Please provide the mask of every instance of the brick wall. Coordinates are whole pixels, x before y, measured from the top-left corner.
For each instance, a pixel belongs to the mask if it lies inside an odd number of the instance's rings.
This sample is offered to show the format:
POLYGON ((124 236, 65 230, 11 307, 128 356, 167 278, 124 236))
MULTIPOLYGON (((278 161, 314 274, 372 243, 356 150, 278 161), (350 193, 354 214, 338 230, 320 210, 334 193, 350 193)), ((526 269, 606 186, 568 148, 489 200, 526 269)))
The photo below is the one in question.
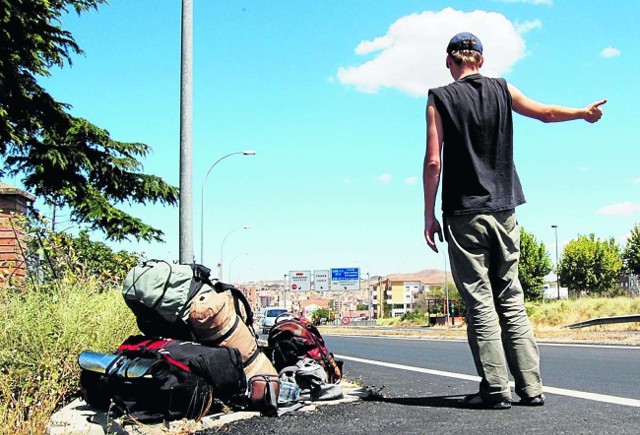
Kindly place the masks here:
POLYGON ((26 251, 26 240, 27 236, 25 231, 21 224, 22 220, 20 216, 25 215, 31 202, 35 199, 32 195, 17 188, 0 183, 0 283, 5 283, 11 280, 23 280, 26 274, 26 263, 25 259, 26 251))

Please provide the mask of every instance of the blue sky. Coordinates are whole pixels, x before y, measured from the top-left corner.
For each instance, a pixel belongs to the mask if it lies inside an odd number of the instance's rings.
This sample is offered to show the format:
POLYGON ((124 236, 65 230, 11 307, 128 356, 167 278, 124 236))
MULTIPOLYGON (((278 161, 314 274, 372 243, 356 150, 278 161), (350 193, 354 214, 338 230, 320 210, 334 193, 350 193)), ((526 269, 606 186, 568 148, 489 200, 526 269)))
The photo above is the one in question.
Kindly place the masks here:
MULTIPOLYGON (((194 0, 194 92, 193 123, 194 253, 199 260, 201 184, 208 169, 221 156, 241 150, 256 150, 256 156, 234 155, 218 163, 206 181, 204 263, 213 267, 218 261, 224 236, 224 275, 231 281, 278 279, 291 270, 312 270, 336 267, 361 267, 363 274, 380 275, 444 267, 444 256, 430 252, 423 239, 422 161, 425 147, 424 113, 427 89, 452 81, 444 65, 447 40, 458 31, 473 31, 485 45, 484 75, 504 77, 529 96, 543 102, 579 106, 607 97, 603 121, 593 125, 582 121, 547 125, 515 115, 515 158, 528 203, 518 209, 519 222, 547 247, 555 260, 555 223, 561 245, 582 233, 616 239, 620 245, 640 217, 640 156, 635 131, 639 85, 631 73, 638 69, 640 30, 634 20, 640 13, 640 1, 590 2, 588 7, 577 7, 575 1, 410 1, 216 1, 194 0), (248 224, 252 229, 229 232, 248 224)), ((41 83, 59 100, 72 104, 74 113, 108 130, 116 140, 149 143, 154 153, 144 160, 144 171, 179 185, 180 0, 114 0, 93 13, 65 16, 63 23, 86 53, 75 57, 72 67, 59 70, 41 83)), ((115 246, 143 252, 150 258, 178 259, 178 209, 149 205, 127 209, 165 231, 165 244, 129 242, 115 246)))

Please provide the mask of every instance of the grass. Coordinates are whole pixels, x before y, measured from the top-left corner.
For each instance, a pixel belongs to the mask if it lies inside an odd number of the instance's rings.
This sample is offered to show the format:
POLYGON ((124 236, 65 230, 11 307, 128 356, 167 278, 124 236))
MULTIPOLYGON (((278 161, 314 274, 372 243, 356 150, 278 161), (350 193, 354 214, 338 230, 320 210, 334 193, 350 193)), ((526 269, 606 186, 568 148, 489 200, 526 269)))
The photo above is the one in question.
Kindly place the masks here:
MULTIPOLYGON (((0 391, 0 434, 29 434, 44 433, 48 420, 53 413, 77 397, 79 388, 77 357, 85 349, 111 353, 127 336, 139 333, 133 316, 124 302, 118 287, 106 289, 100 282, 90 279, 84 280, 70 279, 41 286, 39 290, 30 289, 19 291, 0 287, 0 391)), ((553 339, 584 339, 591 334, 603 339, 603 332, 607 333, 607 339, 618 340, 640 345, 622 333, 630 329, 639 330, 640 324, 609 325, 581 330, 562 329, 563 325, 598 317, 640 313, 640 298, 633 299, 620 297, 609 299, 597 298, 527 304, 527 309, 538 337, 553 339)), ((378 326, 396 326, 384 332, 397 335, 418 334, 455 338, 465 336, 465 326, 420 328, 419 332, 407 332, 407 327, 417 324, 397 318, 378 320, 378 326)), ((372 333, 365 328, 349 328, 349 332, 372 333)), ((639 334, 632 334, 635 340, 640 341, 639 334)), ((328 327, 323 327, 322 331, 329 331, 328 327)), ((343 332, 346 328, 334 328, 343 332)))
POLYGON ((79 372, 77 358, 80 352, 86 349, 101 351, 111 351, 127 337, 137 332, 134 317, 126 306, 118 289, 105 289, 96 280, 55 282, 37 292, 33 290, 18 291, 0 288, 0 318, 2 322, 0 333, 0 433, 25 434, 44 433, 48 419, 55 410, 77 397, 79 372))
MULTIPOLYGON (((640 314, 640 298, 617 297, 615 298, 586 298, 570 300, 535 302, 526 303, 526 308, 537 338, 549 341, 582 341, 594 343, 609 343, 614 342, 619 344, 640 345, 640 334, 628 334, 629 331, 640 331, 640 323, 628 323, 612 324, 576 329, 566 329, 567 325, 596 318, 636 314, 640 314)), ((466 338, 466 327, 457 323, 455 327, 439 326, 428 327, 425 321, 403 321, 400 317, 377 319, 377 326, 394 327, 394 329, 376 331, 376 334, 403 336, 426 336, 442 338, 466 338), (418 330, 406 328, 419 326, 424 327, 418 330)), ((357 334, 372 334, 370 329, 354 327, 341 327, 337 328, 323 327, 321 331, 334 333, 347 332, 357 334)))

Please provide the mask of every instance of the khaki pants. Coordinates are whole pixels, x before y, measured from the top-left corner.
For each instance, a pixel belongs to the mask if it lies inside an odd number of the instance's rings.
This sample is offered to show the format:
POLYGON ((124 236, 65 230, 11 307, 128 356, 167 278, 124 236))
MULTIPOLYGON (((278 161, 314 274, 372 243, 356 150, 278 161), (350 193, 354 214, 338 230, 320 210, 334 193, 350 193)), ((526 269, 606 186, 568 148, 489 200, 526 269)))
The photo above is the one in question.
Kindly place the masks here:
POLYGON ((521 398, 532 397, 543 393, 539 365, 539 351, 524 306, 524 294, 518 278, 518 265, 520 254, 520 231, 514 210, 501 212, 449 217, 444 220, 453 279, 466 305, 467 313, 467 336, 478 374, 482 379, 480 386, 481 397, 486 400, 511 399, 511 392, 508 383, 507 363, 515 382, 515 391, 521 398))

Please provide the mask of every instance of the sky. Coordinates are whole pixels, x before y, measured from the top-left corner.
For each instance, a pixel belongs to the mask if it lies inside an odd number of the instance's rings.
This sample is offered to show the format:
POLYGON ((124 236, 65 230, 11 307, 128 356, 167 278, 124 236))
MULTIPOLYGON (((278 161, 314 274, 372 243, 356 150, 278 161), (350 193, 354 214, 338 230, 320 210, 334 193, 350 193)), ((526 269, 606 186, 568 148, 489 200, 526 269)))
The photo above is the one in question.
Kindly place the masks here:
MULTIPOLYGON (((635 21, 640 12, 640 2, 633 0, 576 2, 559 0, 395 1, 370 0, 276 1, 252 0, 232 1, 194 0, 193 103, 193 242, 195 259, 213 268, 222 258, 225 282, 280 279, 291 271, 354 267, 371 276, 445 268, 444 254, 430 252, 423 238, 422 166, 425 149, 425 106, 428 89, 452 82, 445 63, 447 41, 456 33, 470 30, 480 38, 486 51, 482 74, 505 78, 536 101, 580 107, 607 97, 603 119, 594 125, 581 121, 549 125, 514 114, 516 164, 528 202, 517 210, 520 224, 546 246, 555 263, 555 224, 560 248, 579 235, 593 234, 623 244, 634 225, 640 222, 640 154, 637 137, 639 84, 630 74, 638 69, 640 30, 635 21), (219 161, 205 180, 205 174, 221 156, 246 150, 256 151, 254 156, 235 154, 219 161), (204 211, 204 232, 199 218, 204 211)), ((158 175, 173 185, 179 185, 180 111, 180 0, 113 0, 95 12, 66 15, 62 22, 86 53, 73 57, 73 66, 56 70, 40 83, 56 98, 73 106, 72 113, 108 130, 115 140, 148 143, 154 151, 143 160, 144 172, 158 175)), ((124 205, 125 209, 165 232, 165 243, 125 242, 111 246, 170 261, 178 260, 178 207, 124 205)))

